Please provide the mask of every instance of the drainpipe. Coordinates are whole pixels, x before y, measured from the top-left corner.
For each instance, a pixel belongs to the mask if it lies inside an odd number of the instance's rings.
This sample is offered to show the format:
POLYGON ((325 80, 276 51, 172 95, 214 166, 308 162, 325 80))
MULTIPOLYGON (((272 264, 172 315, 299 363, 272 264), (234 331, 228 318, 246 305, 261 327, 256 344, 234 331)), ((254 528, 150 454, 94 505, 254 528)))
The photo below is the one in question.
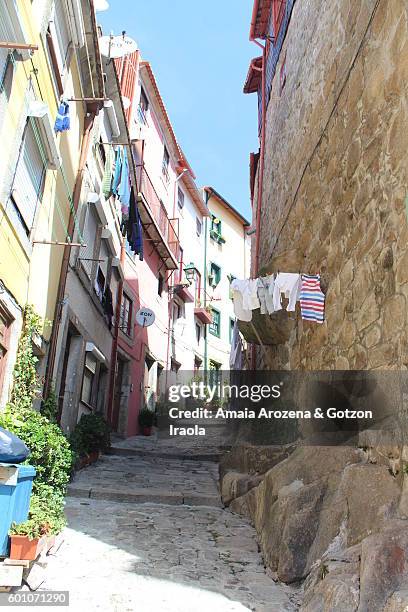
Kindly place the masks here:
MULTIPOLYGON (((64 249, 58 288, 56 304, 54 314, 54 320, 51 333, 48 359, 45 377, 44 390, 44 398, 48 396, 51 386, 55 364, 57 345, 62 316, 63 304, 69 267, 69 263, 71 252, 71 247, 67 244, 64 249)), ((68 224, 67 233, 72 239, 74 231, 76 214, 78 210, 85 168, 86 160, 88 155, 91 138, 91 132, 96 114, 98 110, 93 110, 84 118, 84 132, 81 147, 80 157, 77 175, 73 193, 72 203, 72 207, 68 224)))
MULTIPOLYGON (((259 270, 259 257, 260 237, 263 189, 264 162, 265 148, 266 120, 266 65, 267 45, 262 45, 255 37, 255 30, 256 16, 259 2, 254 2, 250 34, 250 40, 259 46, 262 50, 262 81, 261 85, 262 107, 261 139, 259 173, 258 174, 258 193, 256 215, 255 256, 252 267, 252 277, 255 278, 259 270)), ((255 369, 256 359, 256 345, 252 343, 252 368, 255 369)))
MULTIPOLYGON (((204 299, 204 308, 206 307, 207 297, 207 259, 208 237, 208 219, 207 215, 204 219, 204 226, 205 228, 204 233, 205 237, 204 242, 204 281, 203 285, 204 299)), ((208 325, 204 325, 204 337, 205 341, 204 348, 204 364, 205 382, 207 379, 208 355, 208 325)), ((212 194, 212 190, 205 190, 205 201, 207 209, 208 207, 208 203, 210 198, 212 194)))
MULTIPOLYGON (((118 345, 119 326, 121 306, 123 294, 123 281, 121 277, 118 285, 115 315, 114 332, 112 344, 110 369, 109 376, 108 405, 107 403, 107 419, 110 425, 116 426, 118 424, 113 422, 116 418, 114 411, 114 405, 116 370, 117 363, 118 345)), ((125 258, 125 240, 122 236, 121 244, 120 261, 123 270, 124 272, 125 258)))

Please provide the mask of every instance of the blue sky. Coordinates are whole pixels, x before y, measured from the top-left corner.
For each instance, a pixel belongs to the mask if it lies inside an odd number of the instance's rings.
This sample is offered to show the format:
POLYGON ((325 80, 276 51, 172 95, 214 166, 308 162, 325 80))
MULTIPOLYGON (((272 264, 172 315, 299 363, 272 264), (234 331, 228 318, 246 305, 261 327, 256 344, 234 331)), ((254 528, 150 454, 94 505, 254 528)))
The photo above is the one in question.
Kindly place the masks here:
POLYGON ((173 0, 140 1, 136 0, 109 0, 109 11, 98 13, 97 18, 105 33, 120 34, 123 29, 137 41, 143 57, 151 63, 178 139, 197 177, 197 186, 211 185, 250 220, 249 183, 249 152, 258 150, 256 94, 244 95, 242 90, 250 59, 258 55, 259 49, 248 38, 253 0, 173 0))

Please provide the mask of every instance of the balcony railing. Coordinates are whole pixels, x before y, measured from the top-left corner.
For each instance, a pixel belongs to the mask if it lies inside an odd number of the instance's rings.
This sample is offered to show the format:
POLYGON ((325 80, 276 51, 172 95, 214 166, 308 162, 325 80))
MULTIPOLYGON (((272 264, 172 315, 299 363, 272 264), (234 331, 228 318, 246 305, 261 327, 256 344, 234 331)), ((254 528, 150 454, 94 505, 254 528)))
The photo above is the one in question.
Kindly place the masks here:
MULTIPOLYGON (((148 206, 148 211, 160 236, 151 236, 150 240, 156 243, 160 255, 164 261, 164 258, 162 246, 169 250, 174 260, 175 265, 171 265, 172 270, 178 267, 179 254, 180 250, 178 233, 179 231, 179 220, 174 218, 169 218, 164 205, 157 193, 144 165, 137 166, 139 192, 143 197, 145 202, 148 206)), ((146 227, 147 233, 150 234, 149 227, 146 227)), ((144 223, 144 225, 149 225, 149 223, 144 223)))

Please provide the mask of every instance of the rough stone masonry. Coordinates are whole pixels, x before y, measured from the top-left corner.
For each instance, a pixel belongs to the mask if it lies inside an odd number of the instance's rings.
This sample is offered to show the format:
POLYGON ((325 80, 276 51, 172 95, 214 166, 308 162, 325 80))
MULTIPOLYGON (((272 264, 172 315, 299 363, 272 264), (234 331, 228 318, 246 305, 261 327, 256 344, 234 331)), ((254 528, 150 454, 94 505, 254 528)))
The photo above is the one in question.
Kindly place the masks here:
MULTIPOLYGON (((261 272, 283 271, 321 273, 326 294, 326 322, 320 326, 285 313, 286 322, 279 326, 284 333, 270 335, 269 364, 292 369, 348 369, 403 368, 407 366, 408 229, 406 212, 408 167, 407 94, 408 70, 407 3, 403 0, 298 0, 295 5, 277 68, 267 112, 265 162, 260 249, 261 272), (281 93, 279 74, 286 57, 287 80, 281 93)), ((264 339, 274 327, 274 317, 282 319, 282 313, 270 317, 255 316, 255 323, 264 339)), ((269 367, 260 351, 258 366, 269 367)))

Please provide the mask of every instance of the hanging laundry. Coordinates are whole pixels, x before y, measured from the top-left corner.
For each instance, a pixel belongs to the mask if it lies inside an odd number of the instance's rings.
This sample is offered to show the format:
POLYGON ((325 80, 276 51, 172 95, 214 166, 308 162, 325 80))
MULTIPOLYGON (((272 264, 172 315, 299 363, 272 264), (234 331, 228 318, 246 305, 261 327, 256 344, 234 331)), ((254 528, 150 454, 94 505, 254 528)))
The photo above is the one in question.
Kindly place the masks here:
POLYGON ((320 324, 324 322, 325 296, 320 287, 320 275, 312 275, 302 274, 302 278, 300 294, 301 315, 302 319, 316 322, 320 324))
POLYGON ((102 305, 105 315, 107 319, 109 329, 111 329, 113 320, 114 313, 113 306, 113 301, 112 292, 108 285, 104 292, 102 301, 102 305))
POLYGON ((265 314, 272 314, 274 311, 274 300, 273 298, 275 282, 274 275, 272 275, 265 277, 260 277, 258 280, 258 296, 260 303, 260 313, 264 315, 265 314))
POLYGON ((141 220, 134 193, 134 189, 132 185, 130 197, 129 215, 126 227, 126 233, 127 239, 131 248, 134 253, 138 254, 141 261, 143 260, 143 237, 141 220))
POLYGON ((118 188, 118 196, 121 202, 122 206, 122 213, 126 213, 126 208, 128 208, 130 199, 130 185, 129 166, 126 148, 123 148, 122 163, 122 167, 120 181, 118 188))
POLYGON ((69 104, 67 101, 61 101, 58 110, 54 126, 54 131, 57 133, 66 131, 70 129, 70 118, 69 111, 70 113, 69 104))
POLYGON ((118 189, 120 182, 121 178, 122 166, 122 147, 119 147, 116 152, 115 163, 115 168, 114 175, 112 183, 112 193, 115 195, 119 194, 118 193, 118 189))
POLYGON ((243 366, 243 346, 238 326, 238 322, 235 320, 234 324, 231 341, 230 364, 230 370, 242 370, 243 366))
POLYGON ((103 178, 102 187, 103 193, 106 199, 111 195, 112 191, 112 171, 114 159, 114 151, 110 145, 106 154, 106 159, 103 178))
POLYGON ((244 280, 234 279, 231 284, 231 289, 233 293, 234 312, 237 319, 239 320, 248 322, 252 320, 252 310, 256 309, 260 307, 260 303, 257 292, 258 284, 258 279, 246 279, 244 280))
POLYGON ((273 297, 274 310, 278 311, 282 309, 282 303, 281 294, 283 293, 289 300, 287 308, 287 312, 294 312, 296 307, 296 303, 299 299, 300 283, 301 279, 300 274, 288 273, 278 273, 275 281, 273 297))

